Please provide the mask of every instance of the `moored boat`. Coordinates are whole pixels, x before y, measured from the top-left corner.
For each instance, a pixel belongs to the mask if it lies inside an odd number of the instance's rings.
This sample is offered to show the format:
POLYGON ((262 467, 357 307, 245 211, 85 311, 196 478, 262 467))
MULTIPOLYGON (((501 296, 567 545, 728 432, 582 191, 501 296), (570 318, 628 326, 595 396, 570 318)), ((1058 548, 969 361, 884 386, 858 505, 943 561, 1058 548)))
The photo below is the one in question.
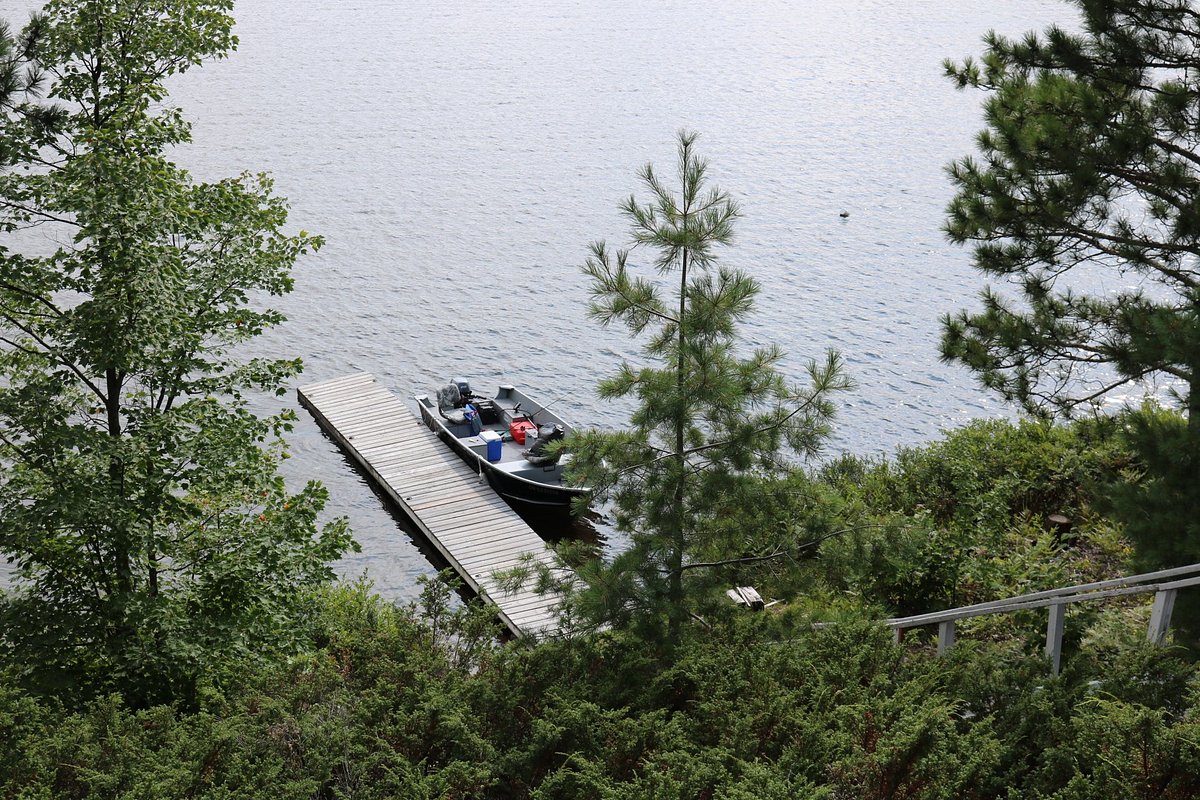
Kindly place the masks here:
POLYGON ((510 384, 501 385, 493 398, 475 395, 465 381, 455 381, 438 390, 436 397, 421 395, 416 398, 423 421, 458 455, 488 479, 495 491, 507 500, 528 506, 566 509, 574 498, 588 494, 588 488, 569 486, 564 480, 564 469, 570 458, 569 454, 557 455, 549 445, 572 432, 572 427, 548 406, 540 404, 510 384))

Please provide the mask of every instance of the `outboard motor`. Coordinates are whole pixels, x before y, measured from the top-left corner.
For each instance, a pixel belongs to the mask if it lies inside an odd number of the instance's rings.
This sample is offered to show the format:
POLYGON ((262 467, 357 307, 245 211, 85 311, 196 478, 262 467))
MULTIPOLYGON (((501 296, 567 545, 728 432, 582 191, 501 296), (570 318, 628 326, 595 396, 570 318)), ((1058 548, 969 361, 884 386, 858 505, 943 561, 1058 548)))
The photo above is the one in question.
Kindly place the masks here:
POLYGON ((473 394, 467 381, 459 379, 455 379, 451 382, 458 387, 461 398, 465 402, 472 398, 473 394))

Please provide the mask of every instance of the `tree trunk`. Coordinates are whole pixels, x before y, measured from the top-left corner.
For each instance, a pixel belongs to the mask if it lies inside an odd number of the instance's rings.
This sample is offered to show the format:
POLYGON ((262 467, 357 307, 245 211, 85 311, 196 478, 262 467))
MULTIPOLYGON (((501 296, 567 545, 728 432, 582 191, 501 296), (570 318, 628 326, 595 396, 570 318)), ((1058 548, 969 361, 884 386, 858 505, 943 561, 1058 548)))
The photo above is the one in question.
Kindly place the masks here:
MULTIPOLYGON (((130 592, 133 587, 133 577, 128 536, 122 517, 124 510, 121 502, 115 510, 115 523, 110 525, 113 541, 114 570, 117 580, 117 591, 122 594, 130 592)), ((107 395, 106 406, 108 435, 118 440, 122 435, 120 407, 123 376, 114 368, 108 368, 106 372, 107 395)), ((114 495, 118 495, 118 502, 124 499, 125 465, 118 456, 114 455, 110 457, 109 472, 110 482, 114 495)))
MULTIPOLYGON (((685 617, 682 568, 685 545, 685 522, 684 517, 686 461, 685 444, 685 416, 683 412, 685 385, 685 336, 684 317, 686 310, 686 295, 688 264, 688 252, 685 248, 682 253, 680 290, 678 318, 677 367, 677 399, 675 441, 675 456, 677 475, 673 500, 674 505, 671 516, 673 521, 672 544, 669 556, 668 615, 668 643, 672 650, 678 642, 685 617)), ((683 225, 687 224, 687 209, 685 208, 683 225)))

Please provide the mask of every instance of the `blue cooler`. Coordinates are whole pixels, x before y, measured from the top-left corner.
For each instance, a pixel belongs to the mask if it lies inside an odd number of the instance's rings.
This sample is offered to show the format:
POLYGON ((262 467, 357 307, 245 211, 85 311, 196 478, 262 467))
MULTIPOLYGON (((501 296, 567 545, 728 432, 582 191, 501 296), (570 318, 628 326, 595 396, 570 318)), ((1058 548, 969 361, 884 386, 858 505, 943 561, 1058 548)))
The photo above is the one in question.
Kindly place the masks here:
POLYGON ((500 461, 502 452, 502 443, 501 436, 494 431, 488 430, 484 430, 479 434, 481 439, 486 443, 487 449, 487 453, 486 457, 488 461, 494 463, 500 461))

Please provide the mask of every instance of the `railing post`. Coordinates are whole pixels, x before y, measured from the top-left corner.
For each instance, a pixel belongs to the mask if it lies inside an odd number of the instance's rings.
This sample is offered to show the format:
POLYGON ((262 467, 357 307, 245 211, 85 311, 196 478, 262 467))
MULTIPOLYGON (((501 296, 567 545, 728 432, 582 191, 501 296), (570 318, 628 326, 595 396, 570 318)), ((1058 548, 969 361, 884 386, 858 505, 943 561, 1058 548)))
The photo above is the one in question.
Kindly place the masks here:
POLYGON ((1061 667, 1062 644, 1065 616, 1065 603, 1054 603, 1048 607, 1049 616, 1048 620, 1045 651, 1051 662, 1053 675, 1058 675, 1061 667))
POLYGON ((1162 644, 1169 628, 1177 590, 1173 589, 1156 592, 1154 599, 1148 633, 1148 640, 1154 644, 1162 644))
POLYGON ((900 627, 895 627, 892 629, 893 641, 895 645, 899 645, 902 643, 904 636, 904 629, 900 627))
POLYGON ((955 640, 955 620, 949 620, 939 624, 938 634, 937 655, 939 656, 943 655, 953 647, 955 640))

